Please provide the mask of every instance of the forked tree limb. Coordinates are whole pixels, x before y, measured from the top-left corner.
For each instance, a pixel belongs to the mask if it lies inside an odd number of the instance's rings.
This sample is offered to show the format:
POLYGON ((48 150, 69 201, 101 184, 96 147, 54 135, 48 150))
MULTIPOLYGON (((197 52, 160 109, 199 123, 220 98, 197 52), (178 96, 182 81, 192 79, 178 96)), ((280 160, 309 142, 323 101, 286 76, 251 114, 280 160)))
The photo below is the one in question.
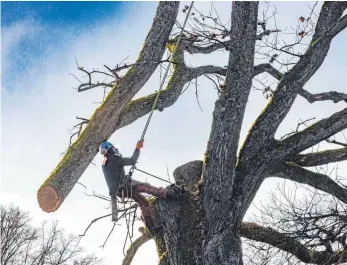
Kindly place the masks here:
POLYGON ((323 251, 318 251, 308 248, 304 245, 298 240, 294 239, 287 235, 274 230, 270 228, 261 226, 255 223, 249 222, 243 222, 240 231, 241 236, 248 239, 256 241, 265 243, 294 255, 296 258, 305 263, 325 265, 337 264, 341 264, 347 261, 347 250, 331 252, 327 250, 323 251))
MULTIPOLYGON (((166 88, 161 92, 156 108, 161 111, 173 105, 179 98, 182 92, 185 85, 190 81, 207 74, 218 74, 224 76, 226 75, 226 69, 222 67, 210 65, 193 68, 188 67, 182 64, 178 64, 174 69, 174 71, 166 88)), ((157 94, 154 93, 147 96, 136 99, 129 102, 127 106, 121 114, 119 119, 117 129, 124 127, 132 123, 138 119, 148 114, 151 110, 152 104, 157 94)), ((268 70, 262 65, 258 65, 254 67, 254 76, 265 72, 268 70)))
MULTIPOLYGON (((258 152, 272 140, 279 126, 285 118, 294 102, 295 98, 303 87, 317 71, 322 64, 328 53, 331 42, 335 36, 347 26, 339 20, 347 6, 347 2, 325 2, 319 16, 315 33, 308 49, 295 66, 287 73, 283 77, 278 84, 277 89, 267 107, 259 116, 252 127, 240 152, 240 164, 246 169, 249 162, 254 155, 259 155, 258 152)), ((283 157, 277 156, 278 160, 283 157)))
MULTIPOLYGON (((301 97, 305 98, 309 103, 313 103, 319 101, 325 101, 330 100, 336 103, 343 101, 347 102, 347 94, 335 91, 324 92, 322 93, 313 94, 302 88, 300 88, 298 93, 301 97)), ((272 76, 276 79, 280 81, 283 78, 284 74, 282 73, 274 67, 269 63, 263 63, 265 64, 260 64, 255 67, 255 72, 260 72, 258 73, 266 72, 272 76)))
POLYGON ((115 132, 118 117, 128 103, 149 79, 156 69, 157 65, 151 64, 145 65, 144 62, 150 61, 159 62, 163 56, 165 51, 166 45, 178 14, 179 2, 170 1, 159 3, 152 26, 144 42, 144 45, 137 60, 137 64, 132 67, 109 94, 103 103, 95 112, 91 118, 87 126, 75 143, 70 147, 56 168, 42 185, 37 194, 38 203, 42 210, 49 212, 54 212, 62 203, 93 159, 97 153, 99 144, 110 137, 115 132))
MULTIPOLYGON (((251 240, 268 244, 283 251, 285 251, 295 256, 296 258, 305 263, 328 265, 340 262, 342 263, 347 261, 347 250, 333 252, 312 250, 304 245, 298 240, 268 227, 261 226, 253 222, 243 222, 240 228, 240 233, 242 237, 251 240)), ((151 239, 147 234, 143 234, 131 244, 122 262, 122 265, 130 265, 140 247, 151 239)))

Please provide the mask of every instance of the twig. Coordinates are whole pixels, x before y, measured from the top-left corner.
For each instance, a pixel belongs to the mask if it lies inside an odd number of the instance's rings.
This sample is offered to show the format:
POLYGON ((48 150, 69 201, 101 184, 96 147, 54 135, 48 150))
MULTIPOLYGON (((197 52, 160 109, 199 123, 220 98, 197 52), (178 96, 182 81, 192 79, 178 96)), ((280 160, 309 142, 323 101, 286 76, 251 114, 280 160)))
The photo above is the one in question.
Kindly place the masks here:
POLYGON ((103 200, 110 201, 110 198, 109 198, 105 196, 96 194, 93 190, 93 194, 86 194, 88 193, 84 192, 85 195, 91 197, 95 197, 103 200))
POLYGON ((76 116, 76 120, 77 119, 82 121, 76 125, 72 126, 74 127, 68 131, 71 131, 77 128, 78 126, 78 130, 70 136, 69 143, 69 147, 71 146, 73 137, 77 135, 78 136, 80 136, 81 133, 83 128, 83 125, 87 124, 90 121, 87 119, 76 116))
POLYGON ((169 182, 171 182, 171 177, 169 172, 169 168, 166 166, 168 178, 169 182))
POLYGON ((304 125, 305 127, 306 125, 306 123, 310 121, 315 119, 315 117, 311 118, 310 118, 303 121, 301 121, 301 118, 296 128, 296 130, 286 134, 279 139, 281 140, 285 139, 284 138, 296 133, 299 131, 300 126, 304 125))
POLYGON ((200 104, 198 97, 198 89, 197 78, 195 81, 195 93, 197 102, 199 107, 202 112, 203 112, 203 111, 200 104))
POLYGON ((85 188, 86 189, 88 188, 83 184, 79 182, 76 183, 78 184, 85 188))
POLYGON ((111 216, 113 214, 109 214, 93 219, 91 222, 85 230, 83 234, 79 235, 81 237, 85 236, 86 233, 92 225, 94 223, 101 219, 111 216))
POLYGON ((342 146, 347 147, 347 143, 343 143, 335 140, 327 139, 326 142, 333 144, 341 145, 342 146))
POLYGON ((105 245, 113 231, 116 224, 117 223, 114 223, 110 232, 109 233, 102 246, 99 247, 104 248, 105 245))

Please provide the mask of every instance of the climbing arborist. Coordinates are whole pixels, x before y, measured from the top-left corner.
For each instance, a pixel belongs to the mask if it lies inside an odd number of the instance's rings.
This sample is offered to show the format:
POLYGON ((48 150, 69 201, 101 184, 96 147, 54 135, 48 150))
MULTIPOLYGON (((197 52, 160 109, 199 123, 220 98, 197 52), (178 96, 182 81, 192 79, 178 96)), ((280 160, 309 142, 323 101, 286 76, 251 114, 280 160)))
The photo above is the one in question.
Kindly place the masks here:
POLYGON ((143 146, 143 140, 139 140, 137 144, 132 156, 130 157, 122 157, 119 151, 112 143, 105 141, 99 147, 100 152, 104 157, 102 168, 109 191, 109 195, 111 196, 112 221, 116 222, 118 218, 117 200, 117 196, 123 198, 131 198, 138 203, 141 209, 144 220, 149 229, 154 228, 153 221, 151 217, 148 204, 146 199, 143 195, 139 194, 143 192, 164 199, 178 199, 182 191, 179 187, 172 185, 170 189, 158 188, 154 187, 148 184, 133 180, 130 176, 126 176, 124 166, 134 166, 140 156, 140 150, 143 146))

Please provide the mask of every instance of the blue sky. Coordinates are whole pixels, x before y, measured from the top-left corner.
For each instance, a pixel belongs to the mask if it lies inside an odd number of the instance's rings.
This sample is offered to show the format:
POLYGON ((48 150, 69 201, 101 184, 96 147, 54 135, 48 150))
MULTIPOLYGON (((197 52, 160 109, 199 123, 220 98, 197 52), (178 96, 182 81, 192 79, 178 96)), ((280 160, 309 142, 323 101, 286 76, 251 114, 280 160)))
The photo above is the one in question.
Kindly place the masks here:
MULTIPOLYGON (((25 34, 13 45, 15 45, 8 54, 13 62, 12 67, 3 69, 3 82, 9 76, 6 71, 11 72, 11 78, 16 77, 17 73, 27 72, 29 66, 40 58, 46 56, 54 49, 64 49, 72 43, 77 38, 86 31, 93 32, 101 24, 114 23, 114 21, 119 21, 126 17, 127 13, 133 4, 126 2, 119 2, 103 1, 93 2, 89 1, 85 2, 51 2, 47 1, 43 2, 38 1, 32 2, 1 2, 1 14, 2 32, 6 34, 11 29, 18 29, 18 24, 22 23, 26 25, 25 29, 33 34, 25 34)), ((11 90, 15 88, 10 86, 11 90)), ((112 35, 112 31, 108 34, 112 35)))
MULTIPOLYGON (((81 233, 93 218, 108 213, 107 205, 96 199, 84 196, 82 188, 76 185, 60 209, 52 214, 43 213, 36 203, 36 191, 60 160, 68 145, 69 131, 76 123, 76 116, 89 118, 98 105, 92 102, 100 101, 103 94, 102 88, 80 93, 73 89, 79 84, 69 73, 82 77, 76 68, 75 59, 87 69, 98 68, 103 70, 103 65, 115 65, 128 56, 127 63, 134 62, 150 27, 156 10, 157 2, 83 2, 78 3, 60 2, 2 2, 1 71, 2 75, 1 186, 1 201, 12 202, 31 212, 37 222, 44 220, 58 220, 68 232, 81 233)), ((196 104, 195 87, 190 87, 174 106, 154 115, 147 133, 145 145, 139 160, 140 169, 165 177, 168 166, 170 173, 178 166, 192 160, 202 159, 208 139, 216 93, 208 79, 199 78, 199 98, 203 113, 196 104)), ((336 38, 322 67, 306 86, 309 91, 318 93, 331 90, 346 91, 347 71, 345 46, 347 35, 346 30, 336 38)), ((82 246, 100 256, 106 257, 105 264, 121 264, 125 230, 123 226, 117 227, 104 250, 99 248, 112 225, 109 219, 96 224, 82 241, 82 246)), ((280 136, 296 127, 299 118, 326 117, 346 106, 329 102, 310 104, 299 97, 279 131, 280 136)), ((146 122, 146 116, 133 124, 116 132, 109 140, 119 146, 124 155, 131 154, 146 122)), ((298 16, 309 13, 307 6, 314 2, 276 2, 278 13, 277 22, 280 28, 296 26, 298 16)), ((81 178, 81 182, 98 193, 107 194, 107 190, 101 170, 101 156, 95 156, 94 165, 90 165, 81 178)), ((245 136, 248 129, 267 103, 259 91, 251 91, 241 138, 245 136)), ((208 64, 227 65, 228 53, 219 52, 208 56, 196 55, 186 57, 187 65, 194 66, 208 64)), ((157 263, 157 258, 153 242, 149 242, 141 248, 133 263, 135 265, 157 263)), ((157 71, 136 96, 148 94, 159 88, 159 74, 157 71)), ((278 182, 272 179, 265 181, 256 197, 256 201, 266 200, 268 191, 276 186, 278 182)), ((222 20, 228 21, 230 17, 230 2, 215 2, 216 7, 222 20)), ((133 178, 159 186, 166 184, 158 180, 147 179, 143 174, 136 174, 133 178)), ((195 6, 204 12, 210 11, 210 2, 196 2, 195 6)), ((340 163, 341 175, 347 175, 347 164, 340 163)), ((178 19, 181 23, 184 18, 181 12, 178 19)))
POLYGON ((123 12, 127 5, 127 2, 103 1, 84 1, 59 2, 45 1, 29 2, 25 1, 21 2, 14 1, 12 2, 2 2, 1 8, 2 16, 2 26, 5 27, 20 20, 24 17, 31 17, 38 20, 47 25, 56 26, 80 26, 82 31, 84 27, 94 26, 97 25, 100 20, 107 19, 112 19, 114 12, 117 12, 117 17, 121 18, 127 14, 123 12))

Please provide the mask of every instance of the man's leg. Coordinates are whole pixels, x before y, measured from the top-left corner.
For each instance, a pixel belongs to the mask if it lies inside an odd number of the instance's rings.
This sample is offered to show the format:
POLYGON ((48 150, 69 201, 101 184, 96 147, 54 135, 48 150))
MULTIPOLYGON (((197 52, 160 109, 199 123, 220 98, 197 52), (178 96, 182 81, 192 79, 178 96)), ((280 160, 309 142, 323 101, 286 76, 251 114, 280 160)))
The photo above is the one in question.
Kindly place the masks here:
POLYGON ((124 196, 124 198, 130 198, 134 200, 140 207, 142 214, 142 219, 152 235, 153 236, 155 232, 157 232, 159 228, 155 225, 156 218, 150 209, 150 207, 145 197, 139 193, 129 180, 125 186, 121 188, 118 194, 119 197, 124 196))
POLYGON ((117 198, 116 194, 112 194, 114 195, 111 195, 111 210, 112 218, 112 222, 117 222, 118 220, 118 213, 117 202, 117 198))
POLYGON ((146 193, 155 196, 159 198, 168 199, 178 199, 182 193, 182 189, 177 186, 172 186, 171 189, 165 189, 161 187, 158 188, 150 185, 150 184, 132 180, 132 185, 134 190, 138 193, 146 193))

